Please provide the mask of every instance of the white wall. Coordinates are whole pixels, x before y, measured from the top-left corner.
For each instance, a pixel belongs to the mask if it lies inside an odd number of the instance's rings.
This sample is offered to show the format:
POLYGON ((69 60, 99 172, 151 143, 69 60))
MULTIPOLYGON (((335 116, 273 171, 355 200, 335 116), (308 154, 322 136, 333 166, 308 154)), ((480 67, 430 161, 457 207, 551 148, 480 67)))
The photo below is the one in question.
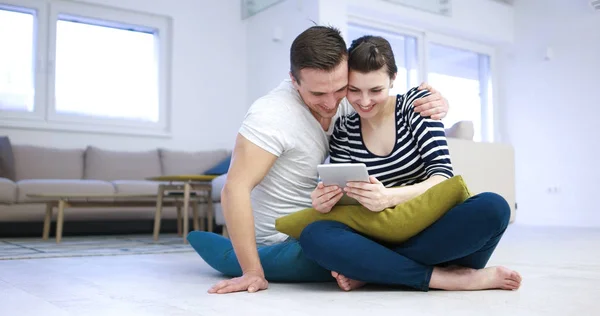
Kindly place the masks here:
POLYGON ((240 1, 212 1, 208 7, 205 1, 189 0, 172 1, 168 0, 79 0, 86 2, 169 16, 173 18, 172 77, 171 103, 172 107, 172 138, 137 137, 37 130, 35 131, 0 128, 0 135, 8 135, 14 143, 67 147, 81 147, 89 144, 112 149, 139 149, 163 147, 195 150, 218 148, 232 148, 239 125, 247 109, 246 64, 246 25, 241 19, 240 1))
POLYGON ((296 36, 319 20, 318 0, 288 0, 277 4, 247 19, 247 58, 248 62, 247 75, 248 98, 247 103, 248 107, 258 98, 273 89, 284 79, 289 78, 290 63, 289 58, 291 45, 296 36), (277 40, 273 40, 277 33, 281 37, 277 40))
POLYGON ((340 29, 348 43, 352 40, 346 37, 348 14, 409 25, 415 28, 433 30, 442 34, 448 33, 459 34, 465 38, 485 39, 487 43, 510 42, 513 37, 513 11, 509 6, 490 1, 474 0, 453 1, 453 17, 447 17, 385 2, 380 0, 288 0, 267 9, 248 19, 248 100, 250 104, 259 97, 273 88, 284 78, 288 78, 289 64, 289 49, 294 38, 305 29, 313 25, 313 21, 320 25, 331 25, 340 29), (273 36, 278 28, 283 38, 279 41, 273 41, 273 36))
POLYGON ((587 1, 554 0, 515 1, 515 43, 504 51, 502 86, 506 109, 503 119, 505 131, 516 152, 517 192, 518 207, 516 220, 520 223, 546 225, 600 226, 600 215, 597 201, 600 173, 597 166, 600 155, 598 135, 595 125, 598 121, 597 114, 600 107, 600 96, 596 91, 600 82, 600 16, 598 12, 593 12, 587 1), (553 48, 554 56, 551 60, 543 60, 547 46, 553 48), (551 194, 546 190, 556 185, 560 192, 551 194))
POLYGON ((348 13, 411 26, 415 28, 503 45, 500 56, 500 116, 502 140, 514 144, 516 156, 518 223, 544 225, 600 226, 600 213, 595 211, 596 180, 600 175, 595 159, 600 155, 594 130, 596 111, 600 105, 600 96, 594 92, 600 80, 600 38, 595 31, 600 29, 598 13, 592 11, 586 1, 540 0, 515 1, 515 7, 484 0, 454 0, 451 18, 374 0, 328 0, 286 0, 246 20, 240 20, 240 1, 213 1, 210 10, 198 0, 170 0, 85 0, 90 2, 171 16, 174 20, 172 63, 172 113, 173 137, 169 139, 9 129, 0 128, 0 135, 9 135, 13 142, 64 147, 81 147, 89 144, 114 149, 140 149, 158 147, 201 149, 231 147, 243 116, 252 102, 289 76, 289 49, 294 38, 313 23, 338 26, 345 34, 348 13), (543 60, 546 47, 552 47, 555 56, 549 60, 543 60), (559 187, 556 193, 547 192, 550 187, 559 187), (272 39, 277 31, 281 36, 277 42, 272 39))
POLYGON ((513 12, 512 8, 507 5, 487 0, 452 0, 452 10, 451 16, 445 16, 390 3, 382 0, 345 0, 348 4, 347 12, 351 14, 374 18, 378 20, 398 24, 403 24, 409 27, 444 34, 482 41, 488 43, 503 43, 512 42, 514 33, 513 12))
POLYGON ((307 18, 313 19, 320 24, 338 26, 344 33, 348 14, 410 26, 415 29, 455 36, 501 47, 497 71, 500 89, 498 102, 499 130, 502 141, 510 143, 515 147, 518 209, 516 217, 517 223, 542 225, 600 226, 600 213, 595 211, 595 181, 600 175, 595 161, 599 154, 594 132, 584 132, 583 127, 591 129, 595 120, 595 110, 600 106, 600 96, 594 92, 600 78, 600 39, 594 31, 600 29, 600 20, 585 1, 558 0, 554 1, 537 0, 515 1, 515 7, 492 1, 480 0, 463 0, 453 1, 452 17, 445 17, 376 0, 340 0, 335 3, 325 0, 289 0, 251 18, 248 27, 248 75, 249 103, 275 86, 281 79, 286 77, 289 66, 289 46, 296 35, 311 25, 307 18), (283 38, 282 42, 273 42, 271 38, 276 26, 282 26, 283 38), (547 62, 543 58, 547 46, 553 47, 554 58, 547 62), (550 187, 558 187, 558 193, 547 192, 550 187))

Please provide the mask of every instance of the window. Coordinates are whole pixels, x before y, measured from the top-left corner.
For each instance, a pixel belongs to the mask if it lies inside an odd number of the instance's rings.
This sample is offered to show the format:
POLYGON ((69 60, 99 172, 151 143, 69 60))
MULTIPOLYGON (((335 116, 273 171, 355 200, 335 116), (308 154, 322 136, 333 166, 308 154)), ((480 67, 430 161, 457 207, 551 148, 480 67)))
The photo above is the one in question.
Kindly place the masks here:
POLYGON ((0 43, 2 43, 2 49, 0 49, 0 111, 32 112, 34 108, 34 95, 35 91, 34 82, 34 29, 34 13, 14 7, 0 6, 0 43))
POLYGON ((157 69, 155 59, 155 37, 153 33, 79 22, 75 17, 59 16, 56 32, 55 100, 56 113, 119 118, 152 122, 158 122, 159 115, 157 69))
POLYGON ((447 129, 459 121, 470 121, 474 124, 474 141, 494 141, 494 96, 493 73, 494 49, 480 44, 428 32, 409 29, 404 26, 396 25, 356 16, 350 16, 348 26, 348 45, 355 39, 364 35, 377 35, 386 38, 391 44, 398 68, 398 74, 391 94, 404 93, 409 89, 418 85, 425 80, 449 100, 450 110, 448 114, 442 121, 447 129))
POLYGON ((90 130, 106 132, 167 135, 169 129, 168 118, 168 38, 170 22, 167 18, 88 4, 56 0, 35 1, 27 0, 0 0, 0 42, 9 44, 0 51, 0 118, 10 126, 90 130), (18 115, 19 120, 11 120, 18 115))
POLYGON ((448 100, 452 107, 444 121, 445 126, 449 127, 460 121, 472 121, 474 126, 474 141, 481 141, 483 137, 482 133, 484 132, 482 124, 486 107, 491 106, 489 97, 491 90, 490 65, 490 56, 472 51, 438 44, 429 42, 428 70, 427 79, 430 84, 443 93, 448 100))
POLYGON ((366 35, 373 35, 380 36, 389 41, 393 51, 396 64, 398 71, 393 87, 390 91, 390 95, 402 94, 412 87, 417 86, 419 82, 417 67, 418 67, 417 54, 417 39, 412 36, 395 32, 365 26, 357 24, 348 24, 348 45, 350 46, 353 40, 366 35))

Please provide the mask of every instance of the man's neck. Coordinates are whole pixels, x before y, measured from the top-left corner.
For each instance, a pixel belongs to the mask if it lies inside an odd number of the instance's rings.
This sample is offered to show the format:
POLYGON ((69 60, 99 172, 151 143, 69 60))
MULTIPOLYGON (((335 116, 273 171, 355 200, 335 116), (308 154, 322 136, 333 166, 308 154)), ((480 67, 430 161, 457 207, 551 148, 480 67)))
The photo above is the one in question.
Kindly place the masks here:
POLYGON ((332 118, 324 118, 321 116, 316 112, 312 110, 311 109, 311 113, 316 120, 318 121, 321 126, 323 130, 328 131, 332 120, 332 118))

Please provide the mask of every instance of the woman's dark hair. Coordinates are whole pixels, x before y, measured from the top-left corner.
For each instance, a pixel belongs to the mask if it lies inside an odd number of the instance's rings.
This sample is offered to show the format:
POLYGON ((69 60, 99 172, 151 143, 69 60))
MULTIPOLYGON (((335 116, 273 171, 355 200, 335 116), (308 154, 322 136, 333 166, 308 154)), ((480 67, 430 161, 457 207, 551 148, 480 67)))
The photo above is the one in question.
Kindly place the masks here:
POLYGON ((379 36, 366 35, 354 40, 348 50, 349 54, 348 61, 349 69, 357 72, 365 73, 378 70, 385 66, 388 74, 390 78, 393 78, 397 71, 394 55, 390 44, 387 40, 379 36))

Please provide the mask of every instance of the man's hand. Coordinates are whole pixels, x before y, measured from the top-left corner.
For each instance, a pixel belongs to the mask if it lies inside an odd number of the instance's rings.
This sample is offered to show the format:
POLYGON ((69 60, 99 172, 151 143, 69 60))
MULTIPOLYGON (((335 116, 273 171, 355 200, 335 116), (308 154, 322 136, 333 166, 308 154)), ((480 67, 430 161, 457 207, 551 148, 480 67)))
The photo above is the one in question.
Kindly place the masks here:
POLYGON ((348 196, 356 200, 365 207, 374 212, 379 212, 390 206, 389 205, 389 198, 388 189, 384 187, 382 183, 373 176, 369 176, 370 183, 360 182, 349 182, 344 190, 345 190, 348 196))
POLYGON ((343 194, 342 190, 336 186, 324 186, 322 182, 319 182, 318 186, 315 189, 311 194, 312 201, 312 205, 318 212, 322 213, 326 213, 330 212, 337 202, 342 198, 343 194))
POLYGON ((213 286, 208 292, 212 294, 222 294, 245 291, 252 293, 262 290, 268 289, 268 283, 264 276, 260 273, 248 272, 242 276, 222 281, 213 286))
POLYGON ((440 92, 436 90, 430 85, 426 83, 422 83, 418 89, 421 90, 427 89, 431 94, 429 96, 415 100, 413 103, 414 109, 416 113, 420 113, 424 117, 430 117, 434 120, 440 120, 444 118, 447 114, 449 109, 448 101, 442 96, 440 92))

